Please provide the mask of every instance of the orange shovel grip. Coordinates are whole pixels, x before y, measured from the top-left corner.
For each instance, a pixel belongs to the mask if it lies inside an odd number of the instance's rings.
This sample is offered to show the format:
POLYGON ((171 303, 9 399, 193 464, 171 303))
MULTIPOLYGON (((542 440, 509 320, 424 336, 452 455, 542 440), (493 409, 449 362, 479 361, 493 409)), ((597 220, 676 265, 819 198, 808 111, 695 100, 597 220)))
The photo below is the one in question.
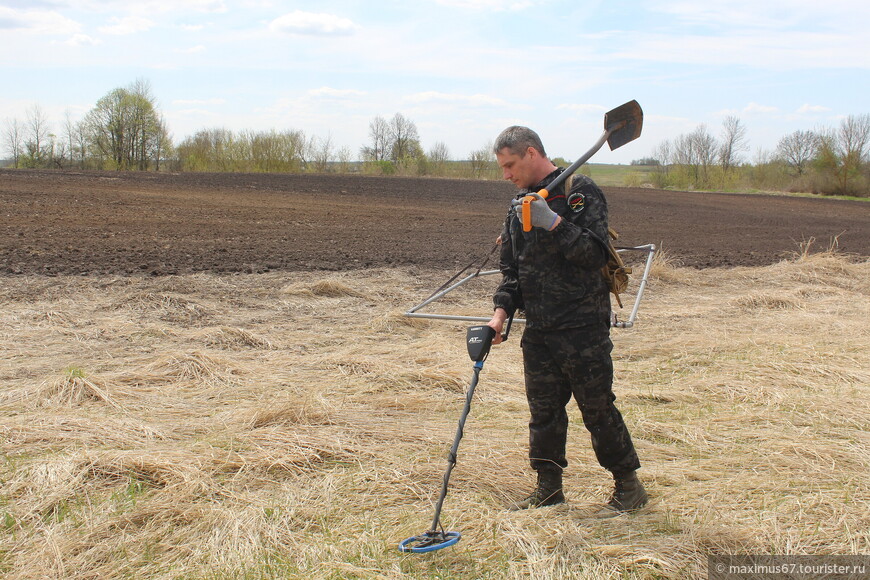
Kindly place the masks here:
MULTIPOLYGON (((523 198, 522 207, 522 217, 523 231, 528 232, 532 230, 531 219, 531 207, 530 205, 532 201, 536 200, 536 198, 530 195, 523 198)), ((548 195, 548 191, 546 189, 542 189, 537 192, 543 199, 546 199, 548 195)))

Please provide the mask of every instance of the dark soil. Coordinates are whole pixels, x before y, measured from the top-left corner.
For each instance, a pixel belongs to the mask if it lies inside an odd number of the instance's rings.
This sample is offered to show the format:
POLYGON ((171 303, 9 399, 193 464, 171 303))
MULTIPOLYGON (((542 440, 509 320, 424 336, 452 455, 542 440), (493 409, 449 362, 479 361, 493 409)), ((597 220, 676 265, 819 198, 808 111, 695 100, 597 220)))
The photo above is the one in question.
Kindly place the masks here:
MULTIPOLYGON (((335 175, 231 174, 171 174, 0 170, 0 274, 169 274, 199 272, 260 272, 274 270, 337 270, 397 266, 454 269, 485 256, 493 245, 514 190, 510 183, 439 179, 387 178, 335 175)), ((835 239, 841 252, 870 257, 870 203, 780 196, 672 192, 648 189, 604 187, 609 203, 611 225, 621 233, 620 245, 656 244, 679 264, 700 268, 767 265, 795 255, 811 239, 814 251, 827 250, 835 239)))

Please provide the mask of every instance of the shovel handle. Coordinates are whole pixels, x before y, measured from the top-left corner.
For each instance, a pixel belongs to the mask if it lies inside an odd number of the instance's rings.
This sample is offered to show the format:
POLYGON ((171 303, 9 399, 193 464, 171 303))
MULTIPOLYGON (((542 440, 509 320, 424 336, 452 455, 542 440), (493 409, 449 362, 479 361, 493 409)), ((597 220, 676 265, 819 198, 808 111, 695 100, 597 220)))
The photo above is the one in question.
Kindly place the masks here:
MULTIPOLYGON (((537 199, 529 194, 528 196, 524 197, 522 203, 522 217, 523 231, 528 232, 532 230, 531 219, 531 203, 537 199)), ((540 198, 546 199, 549 193, 547 189, 543 188, 536 193, 542 197, 540 198)))
MULTIPOLYGON (((642 125, 643 113, 637 101, 631 101, 606 113, 604 120, 605 130, 592 148, 579 158, 551 182, 547 186, 553 190, 575 172, 599 150, 605 142, 609 143, 611 150, 618 148, 640 136, 642 125)), ((527 232, 531 231, 531 203, 535 198, 527 195, 523 200, 522 207, 523 231, 527 232)), ((548 193, 547 189, 541 189, 538 193, 541 197, 546 199, 548 193)))

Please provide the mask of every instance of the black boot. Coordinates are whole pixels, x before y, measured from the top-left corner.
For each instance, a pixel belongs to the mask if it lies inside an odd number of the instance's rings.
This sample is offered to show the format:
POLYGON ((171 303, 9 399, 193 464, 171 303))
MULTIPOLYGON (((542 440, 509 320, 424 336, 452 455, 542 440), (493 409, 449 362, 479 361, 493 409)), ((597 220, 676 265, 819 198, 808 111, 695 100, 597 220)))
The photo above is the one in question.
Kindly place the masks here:
POLYGON ((633 512, 643 507, 648 502, 648 496, 643 485, 637 477, 636 472, 633 471, 625 474, 614 474, 615 486, 614 492, 601 513, 602 516, 633 512))
POLYGON ((564 495, 562 489, 562 471, 549 469, 537 471, 537 485, 533 493, 523 500, 514 504, 511 508, 512 511, 555 505, 565 501, 564 495))

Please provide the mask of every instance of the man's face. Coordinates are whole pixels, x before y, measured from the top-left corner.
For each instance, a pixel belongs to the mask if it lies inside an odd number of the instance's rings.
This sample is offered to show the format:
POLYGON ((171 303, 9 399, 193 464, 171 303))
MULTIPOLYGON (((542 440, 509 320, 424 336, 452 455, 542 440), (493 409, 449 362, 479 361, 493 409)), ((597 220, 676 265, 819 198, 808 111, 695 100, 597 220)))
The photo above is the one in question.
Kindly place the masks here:
POLYGON ((533 171, 536 152, 533 148, 529 147, 526 151, 524 157, 511 152, 509 148, 502 148, 496 155, 497 161, 503 172, 503 178, 511 181, 515 184, 517 188, 528 188, 536 184, 539 180, 535 178, 533 171))

